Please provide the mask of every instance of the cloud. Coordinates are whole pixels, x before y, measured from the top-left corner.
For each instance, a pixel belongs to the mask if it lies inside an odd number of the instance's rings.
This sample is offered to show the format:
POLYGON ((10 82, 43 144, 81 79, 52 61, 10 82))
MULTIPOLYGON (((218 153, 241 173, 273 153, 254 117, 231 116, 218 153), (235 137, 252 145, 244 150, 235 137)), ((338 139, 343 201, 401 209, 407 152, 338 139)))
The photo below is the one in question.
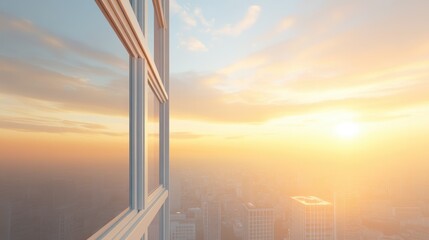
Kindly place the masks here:
POLYGON ((99 134, 113 136, 126 136, 128 133, 121 133, 109 131, 106 126, 100 124, 84 122, 65 120, 54 118, 29 117, 25 118, 19 117, 0 117, 0 129, 4 129, 20 131, 25 132, 33 132, 56 133, 60 134, 64 133, 95 134, 99 134))
POLYGON ((215 19, 207 20, 203 13, 201 8, 198 7, 194 9, 193 13, 197 19, 198 19, 202 26, 206 27, 208 30, 213 24, 215 19))
POLYGON ((128 114, 128 83, 127 79, 119 79, 111 82, 104 86, 94 85, 85 80, 69 76, 16 60, 0 58, 0 93, 12 96, 46 101, 56 105, 60 109, 64 111, 75 111, 124 116, 128 114))
POLYGON ((276 34, 284 31, 288 29, 293 26, 295 19, 291 17, 287 17, 283 19, 276 25, 276 26, 274 30, 276 34))
POLYGON ((233 136, 226 136, 225 139, 228 140, 233 140, 242 139, 246 137, 247 136, 241 135, 235 135, 233 136))
POLYGON ((188 8, 182 6, 175 0, 171 0, 170 3, 170 7, 173 13, 179 16, 180 19, 185 25, 188 29, 195 27, 199 24, 207 29, 204 29, 208 32, 210 31, 212 26, 214 22, 214 18, 209 20, 204 16, 202 9, 198 7, 195 7, 193 11, 188 8))
MULTIPOLYGON (((429 32, 425 24, 426 14, 422 6, 398 6, 398 10, 389 10, 388 14, 378 15, 383 7, 369 4, 366 8, 350 8, 336 5, 329 10, 294 17, 293 22, 285 20, 279 23, 276 31, 284 30, 293 25, 294 38, 281 41, 253 53, 234 63, 211 73, 192 72, 172 75, 171 80, 171 109, 173 118, 202 120, 211 122, 262 123, 276 118, 291 117, 322 111, 346 110, 360 112, 361 118, 370 121, 382 119, 394 119, 402 109, 429 104, 428 88, 429 66, 427 59, 429 52, 429 32), (370 18, 363 17, 365 12, 372 14, 370 18)), ((13 59, 1 59, 0 64, 0 93, 51 102, 64 111, 81 111, 111 115, 126 116, 128 112, 127 101, 128 88, 126 79, 113 81, 105 86, 96 86, 87 81, 13 59)), ((205 50, 205 45, 199 46, 197 38, 193 45, 188 42, 182 46, 197 50, 205 50)), ((62 45, 46 39, 39 41, 56 49, 63 49, 62 45)), ((22 26, 17 28, 28 29, 28 24, 21 22, 22 26)), ((248 24, 237 24, 233 26, 248 26, 248 24)))
POLYGON ((187 27, 194 27, 197 25, 197 21, 193 15, 186 9, 179 5, 176 0, 170 0, 170 4, 172 12, 178 15, 182 21, 182 22, 186 24, 187 27))
POLYGON ((211 83, 211 78, 221 78, 224 76, 218 75, 206 75, 191 73, 174 75, 171 80, 172 87, 171 98, 171 103, 172 117, 178 119, 192 119, 211 122, 238 123, 261 123, 278 118, 304 116, 308 114, 327 111, 349 111, 359 113, 359 118, 365 121, 373 121, 381 119, 396 119, 396 112, 411 107, 429 104, 429 97, 424 91, 429 87, 429 83, 421 82, 411 88, 406 88, 387 95, 352 95, 341 98, 328 98, 317 101, 300 101, 306 97, 302 96, 297 99, 275 102, 270 99, 271 89, 255 89, 269 99, 267 101, 260 101, 259 95, 253 96, 245 96, 246 100, 240 101, 231 101, 231 99, 240 98, 245 94, 252 94, 246 91, 246 93, 241 92, 228 94, 214 87, 211 83))
POLYGON ((92 60, 98 63, 103 63, 123 70, 128 69, 128 63, 127 61, 109 53, 95 49, 94 48, 80 42, 70 39, 58 36, 39 27, 28 20, 16 18, 9 15, 1 14, 0 12, 0 34, 6 44, 10 41, 9 47, 15 47, 28 48, 28 46, 42 48, 46 52, 57 54, 62 54, 63 59, 65 55, 77 55, 88 62, 88 60, 92 60))
POLYGON ((212 84, 216 79, 224 77, 219 74, 212 74, 184 73, 171 76, 171 93, 170 93, 172 117, 180 119, 194 119, 206 121, 221 122, 252 122, 256 123, 265 121, 269 119, 274 115, 281 116, 284 106, 278 105, 257 105, 244 103, 228 102, 229 94, 225 94, 222 90, 216 89, 212 84))
POLYGON ((183 140, 192 139, 196 139, 208 136, 210 135, 196 134, 198 133, 186 132, 173 132, 169 134, 172 139, 185 139, 183 140))
MULTIPOLYGON (((128 115, 128 83, 127 74, 128 65, 127 61, 109 53, 98 50, 79 42, 53 34, 24 19, 19 19, 8 15, 0 14, 0 35, 4 44, 0 47, 3 55, 0 55, 0 93, 6 101, 12 101, 17 98, 16 107, 10 106, 5 111, 14 112, 22 117, 22 113, 18 113, 14 109, 19 108, 24 109, 19 104, 40 110, 33 112, 34 116, 40 116, 46 113, 84 112, 94 114, 124 116, 128 115)), ((67 119, 63 127, 68 128, 67 119)))
POLYGON ((190 51, 195 52, 207 51, 208 50, 207 48, 201 41, 194 37, 190 37, 186 39, 185 39, 180 42, 180 45, 184 48, 190 51))
POLYGON ((294 17, 293 38, 277 42, 255 52, 229 65, 210 73, 186 73, 173 75, 171 81, 171 99, 178 99, 172 102, 173 117, 218 122, 236 122, 259 123, 278 118, 302 116, 323 111, 347 111, 356 112, 363 121, 377 121, 409 117, 400 113, 416 107, 427 107, 429 103, 429 96, 426 92, 429 87, 429 63, 427 59, 429 52, 429 30, 426 26, 427 16, 422 5, 429 5, 425 2, 420 5, 410 5, 399 1, 386 14, 378 15, 386 7, 382 4, 366 3, 362 5, 332 4, 322 11, 312 11, 294 17))
POLYGON ((287 30, 291 28, 292 28, 295 23, 296 19, 293 17, 289 16, 282 19, 273 27, 265 32, 261 35, 257 37, 257 41, 263 43, 271 40, 287 30))
POLYGON ((261 7, 257 5, 253 5, 248 8, 248 9, 246 14, 244 18, 237 23, 233 25, 229 24, 220 29, 216 30, 214 30, 214 35, 220 35, 237 36, 241 34, 244 31, 248 29, 255 24, 260 15, 261 7))

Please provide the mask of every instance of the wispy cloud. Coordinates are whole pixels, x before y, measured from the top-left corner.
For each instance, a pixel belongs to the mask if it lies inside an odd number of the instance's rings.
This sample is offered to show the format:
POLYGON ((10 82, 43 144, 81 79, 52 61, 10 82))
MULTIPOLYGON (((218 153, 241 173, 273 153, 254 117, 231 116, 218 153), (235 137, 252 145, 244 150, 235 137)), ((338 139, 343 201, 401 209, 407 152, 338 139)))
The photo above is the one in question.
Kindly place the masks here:
POLYGON ((268 42, 277 36, 289 29, 292 28, 295 23, 296 19, 293 17, 289 16, 282 19, 275 25, 271 28, 270 28, 265 32, 259 36, 258 36, 257 40, 260 42, 265 43, 263 42, 268 42))
POLYGON ((0 32, 5 41, 11 41, 15 46, 22 45, 19 47, 24 47, 29 46, 41 48, 47 52, 51 52, 56 54, 71 55, 78 55, 83 58, 106 64, 123 70, 127 68, 128 63, 119 57, 106 52, 95 49, 87 45, 77 41, 63 37, 58 36, 40 27, 25 19, 21 19, 0 13, 0 32))
POLYGON ((183 39, 180 43, 181 47, 182 47, 190 51, 195 52, 207 51, 208 50, 206 46, 198 39, 194 37, 188 37, 190 38, 183 39))
POLYGON ((172 132, 170 135, 171 138, 176 139, 186 139, 184 140, 191 139, 195 139, 205 137, 209 135, 206 135, 200 134, 189 132, 172 132))
POLYGON ((27 20, 18 18, 8 15, 0 14, 0 35, 3 44, 0 48, 0 96, 1 100, 0 129, 28 132, 61 133, 96 134, 112 136, 121 136, 126 135, 126 125, 121 126, 128 113, 128 98, 127 61, 119 57, 74 40, 63 37, 48 31, 27 20), (78 121, 83 116, 92 120, 85 122, 78 121), (101 125, 100 120, 104 121, 101 125))
POLYGON ((429 105, 429 95, 425 93, 429 86, 429 63, 426 58, 429 53, 429 31, 422 19, 427 18, 422 6, 412 6, 399 2, 397 8, 389 10, 388 14, 378 15, 383 8, 382 4, 365 4, 365 6, 344 6, 336 1, 330 8, 320 12, 312 12, 289 19, 284 19, 273 29, 275 33, 292 27, 296 37, 278 42, 245 57, 212 73, 190 73, 174 75, 172 79, 172 98, 181 99, 180 103, 172 103, 173 117, 225 122, 262 122, 277 118, 289 117, 324 111, 352 111, 358 113, 363 121, 373 121, 377 119, 397 119, 390 116, 405 116, 399 113, 416 107, 429 105), (372 14, 367 18, 363 17, 364 13, 372 14))
POLYGON ((202 26, 206 27, 206 30, 208 30, 212 27, 214 23, 214 19, 209 20, 205 17, 201 8, 198 7, 194 9, 193 13, 197 19, 198 19, 202 26))
MULTIPOLYGON (((98 114, 110 116, 126 116, 128 111, 127 101, 128 97, 127 64, 125 60, 106 52, 101 51, 77 41, 62 37, 47 31, 33 23, 24 19, 19 19, 12 16, 0 14, 0 35, 5 44, 1 47, 0 64, 0 95, 7 96, 5 100, 22 99, 15 104, 28 104, 40 111, 34 116, 41 116, 45 113, 85 112, 91 114, 98 114), (24 103, 23 98, 32 101, 24 103)), ((10 106, 2 112, 16 112, 18 117, 24 115, 15 111, 15 106, 10 106)))
MULTIPOLYGON (((418 84, 390 92, 384 92, 380 89, 374 91, 380 94, 370 94, 366 92, 355 93, 350 89, 349 95, 345 95, 340 98, 321 98, 316 101, 307 101, 306 98, 312 95, 299 95, 292 91, 290 98, 282 101, 273 100, 275 89, 260 87, 254 91, 247 91, 228 94, 210 84, 210 78, 223 78, 219 75, 212 76, 187 73, 183 75, 177 75, 172 78, 172 89, 171 98, 181 100, 172 102, 172 117, 180 119, 192 119, 213 122, 261 123, 278 118, 303 116, 319 112, 330 111, 350 111, 359 113, 359 118, 363 121, 370 121, 382 119, 395 119, 398 112, 410 107, 423 106, 429 103, 429 98, 425 92, 429 85, 423 81, 418 84)), ((287 92, 282 93, 287 98, 287 92)), ((314 91, 313 95, 318 94, 314 91)))
POLYGON ((126 115, 128 111, 127 104, 128 86, 128 81, 124 79, 113 81, 105 86, 94 85, 85 80, 68 76, 49 70, 15 60, 2 58, 0 61, 0 93, 20 97, 31 98, 51 102, 55 104, 61 109, 66 110, 79 111, 112 115, 126 115))
POLYGON ((243 19, 242 19, 238 22, 234 24, 228 24, 225 26, 212 32, 216 35, 222 35, 237 36, 254 25, 259 17, 261 11, 261 7, 257 5, 253 5, 248 8, 248 9, 246 14, 243 19))
POLYGON ((197 25, 197 21, 194 16, 190 13, 191 12, 178 4, 176 0, 170 0, 171 11, 172 9, 173 13, 178 14, 178 15, 182 21, 188 27, 194 27, 197 25))
POLYGON ((110 131, 106 126, 96 123, 83 122, 66 120, 59 119, 55 118, 29 117, 25 118, 19 117, 0 117, 0 129, 14 130, 18 131, 27 132, 31 132, 56 133, 60 134, 67 133, 90 134, 99 134, 113 136, 124 136, 128 133, 121 133, 110 131))
POLYGON ((214 23, 214 19, 207 19, 205 15, 204 16, 203 11, 200 7, 196 7, 192 10, 179 4, 176 0, 171 0, 170 2, 170 6, 173 13, 179 16, 180 19, 185 25, 188 29, 195 27, 199 24, 206 29, 204 30, 206 31, 210 31, 214 23))

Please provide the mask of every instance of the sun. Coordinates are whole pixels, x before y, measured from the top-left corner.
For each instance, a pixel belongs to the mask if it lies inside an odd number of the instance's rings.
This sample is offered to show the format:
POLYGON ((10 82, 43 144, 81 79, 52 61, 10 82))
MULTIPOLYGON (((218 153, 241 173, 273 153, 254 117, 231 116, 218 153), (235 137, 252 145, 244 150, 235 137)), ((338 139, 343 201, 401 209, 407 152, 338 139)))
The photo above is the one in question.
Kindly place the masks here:
POLYGON ((337 125, 336 124, 335 131, 336 135, 342 138, 350 139, 351 138, 355 138, 360 132, 360 128, 358 124, 354 122, 343 122, 337 125))

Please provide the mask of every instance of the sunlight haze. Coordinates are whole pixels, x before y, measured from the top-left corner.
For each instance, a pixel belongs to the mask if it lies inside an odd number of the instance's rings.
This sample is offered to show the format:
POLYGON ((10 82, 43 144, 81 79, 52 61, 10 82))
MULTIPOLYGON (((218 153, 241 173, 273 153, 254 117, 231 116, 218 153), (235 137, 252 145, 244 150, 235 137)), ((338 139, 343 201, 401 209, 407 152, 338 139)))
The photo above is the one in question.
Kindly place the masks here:
MULTIPOLYGON (((169 72, 168 100, 169 104, 169 152, 172 180, 183 193, 183 206, 176 211, 194 211, 206 196, 226 197, 222 207, 229 207, 229 196, 250 190, 249 196, 279 208, 278 218, 291 213, 285 202, 295 200, 294 204, 303 203, 292 196, 316 196, 333 204, 337 196, 359 196, 354 204, 366 207, 359 220, 365 228, 382 228, 378 221, 388 220, 397 230, 409 224, 420 224, 429 238, 429 67, 429 0, 244 0, 220 1, 170 0, 169 32, 169 62, 163 62, 169 72)), ((105 207, 94 198, 110 207, 110 201, 118 203, 111 215, 99 215, 104 218, 94 229, 98 229, 128 206, 129 158, 133 153, 146 158, 145 152, 130 152, 130 117, 129 54, 94 1, 24 1, 2 0, 0 4, 0 169, 9 175, 0 175, 0 198, 2 186, 18 186, 8 189, 22 199, 28 199, 27 193, 35 197, 52 196, 52 204, 59 199, 72 209, 74 198, 90 206, 105 207), (32 186, 33 181, 48 184, 50 188, 65 191, 61 194, 37 193, 32 186), (83 189, 92 197, 84 198, 64 190, 61 186, 68 186, 77 191, 83 189), (121 192, 121 197, 106 197, 110 193, 121 192), (71 179, 88 182, 77 186, 71 179), (101 191, 100 195, 92 193, 94 189, 101 191)), ((147 121, 147 132, 134 138, 150 139, 139 146, 146 147, 155 143, 155 158, 159 158, 160 119, 156 96, 141 96, 158 109, 148 112, 148 104, 138 110, 138 117, 153 115, 155 124, 147 121)), ((368 230, 365 240, 386 239, 368 230)), ((153 53, 157 45, 152 38, 143 38, 153 53)), ((226 216, 228 225, 242 226, 230 216, 226 216)), ((414 225, 407 230, 402 237, 415 230, 414 225)), ((280 222, 278 226, 289 226, 290 222, 280 222)), ((227 209, 226 214, 236 214, 235 210, 227 209)), ((55 214, 62 216, 60 206, 55 214)), ((82 214, 98 215, 82 210, 82 214)), ((7 214, 14 214, 8 207, 7 214)))

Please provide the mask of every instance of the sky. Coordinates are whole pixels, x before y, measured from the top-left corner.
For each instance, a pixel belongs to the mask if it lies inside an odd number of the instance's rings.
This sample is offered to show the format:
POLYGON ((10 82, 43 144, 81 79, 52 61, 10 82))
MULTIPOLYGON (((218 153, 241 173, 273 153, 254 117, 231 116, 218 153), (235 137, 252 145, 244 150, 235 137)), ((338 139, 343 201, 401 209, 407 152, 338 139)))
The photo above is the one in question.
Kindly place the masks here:
MULTIPOLYGON (((269 163, 286 167, 292 162, 309 164, 330 165, 353 163, 383 167, 390 166, 397 170, 411 162, 414 170, 419 166, 429 167, 423 162, 428 158, 429 110, 429 28, 428 1, 375 0, 353 1, 328 0, 282 1, 196 1, 170 0, 170 51, 171 157, 173 164, 185 162, 231 163, 259 165, 269 163)), ((2 160, 37 156, 54 159, 59 156, 74 160, 86 156, 96 160, 126 158, 128 139, 128 65, 127 54, 94 2, 81 0, 64 3, 45 0, 27 4, 8 0, 0 2, 0 149, 2 160), (25 145, 32 151, 18 151, 25 145), (108 146, 109 152, 102 151, 108 146)))
POLYGON ((429 19, 424 9, 428 7, 428 1, 229 1, 216 6, 200 1, 171 1, 172 16, 171 29, 178 29, 172 33, 171 42, 172 70, 172 106, 173 125, 178 138, 171 150, 183 159, 219 161, 238 161, 244 164, 274 162, 275 166, 287 166, 291 161, 325 165, 356 161, 366 163, 392 166, 405 163, 417 163, 412 167, 420 166, 427 157, 427 140, 429 114, 428 91, 429 30, 426 26, 429 19), (341 128, 356 132, 350 136, 341 128))

